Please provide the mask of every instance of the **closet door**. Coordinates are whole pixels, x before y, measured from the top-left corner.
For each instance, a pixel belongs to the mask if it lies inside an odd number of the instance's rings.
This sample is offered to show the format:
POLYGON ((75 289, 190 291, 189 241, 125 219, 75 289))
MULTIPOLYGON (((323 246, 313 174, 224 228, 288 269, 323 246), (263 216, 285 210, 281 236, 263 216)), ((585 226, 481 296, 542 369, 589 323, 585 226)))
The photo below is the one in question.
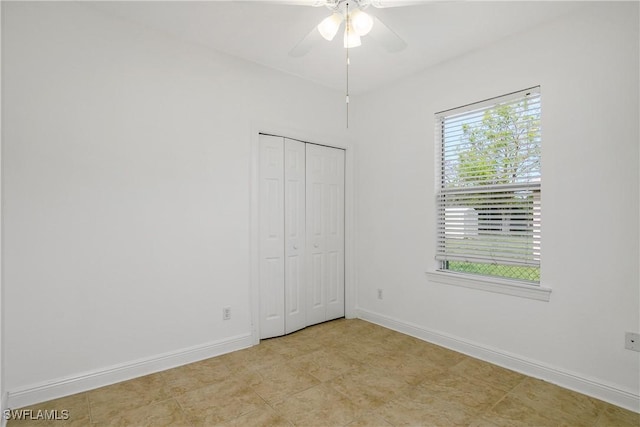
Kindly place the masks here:
POLYGON ((266 338, 283 335, 285 326, 284 305, 285 298, 284 259, 285 254, 284 221, 284 138, 260 135, 259 166, 259 236, 260 266, 259 270, 260 322, 260 338, 266 338))
POLYGON ((344 316, 344 150, 308 144, 280 137, 260 135, 259 164, 259 257, 260 339, 291 333, 307 326, 344 316))
POLYGON ((308 144, 306 148, 306 182, 307 274, 307 326, 344 316, 344 150, 308 144))
POLYGON ((285 249, 285 296, 284 306, 285 310, 285 326, 284 333, 288 334, 303 328, 307 326, 306 322, 305 255, 305 167, 305 143, 285 138, 284 157, 285 196, 284 205, 285 249))

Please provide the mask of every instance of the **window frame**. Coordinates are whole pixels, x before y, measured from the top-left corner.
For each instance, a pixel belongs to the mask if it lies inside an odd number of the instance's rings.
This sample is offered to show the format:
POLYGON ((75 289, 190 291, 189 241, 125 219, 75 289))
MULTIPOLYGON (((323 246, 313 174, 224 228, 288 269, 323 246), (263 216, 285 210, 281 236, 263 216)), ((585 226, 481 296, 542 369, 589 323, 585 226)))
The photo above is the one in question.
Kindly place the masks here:
MULTIPOLYGON (((458 107, 434 113, 434 141, 436 173, 435 190, 435 206, 436 258, 434 268, 427 272, 428 279, 433 282, 470 288, 545 301, 549 301, 551 289, 541 285, 541 281, 537 282, 499 276, 494 276, 468 272, 461 272, 444 268, 446 261, 441 258, 447 256, 446 251, 438 250, 438 245, 442 248, 444 239, 440 236, 446 226, 442 214, 438 209, 444 209, 446 202, 442 201, 451 190, 445 188, 446 173, 444 169, 445 157, 444 122, 447 117, 454 117, 462 115, 468 112, 483 111, 511 102, 517 102, 534 92, 537 96, 541 96, 540 85, 458 107)), ((530 180, 520 186, 528 187, 529 191, 538 192, 538 204, 541 199, 541 176, 536 183, 530 180)), ((495 192, 500 190, 499 185, 494 184, 486 187, 495 192)), ((472 188, 479 188, 479 186, 472 186, 472 188)), ((542 215, 539 214, 538 222, 542 215)))

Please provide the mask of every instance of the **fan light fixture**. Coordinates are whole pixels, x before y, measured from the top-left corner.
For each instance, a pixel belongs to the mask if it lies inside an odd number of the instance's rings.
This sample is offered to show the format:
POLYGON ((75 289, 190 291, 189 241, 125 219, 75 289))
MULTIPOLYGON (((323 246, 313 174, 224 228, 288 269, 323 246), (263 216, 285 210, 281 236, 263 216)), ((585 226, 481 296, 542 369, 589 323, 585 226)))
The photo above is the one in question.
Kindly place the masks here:
MULTIPOLYGON (((319 40, 318 33, 327 41, 332 41, 345 21, 343 41, 346 55, 346 127, 349 128, 349 83, 350 49, 362 45, 361 37, 369 34, 375 22, 376 27, 374 41, 380 44, 389 52, 398 52, 406 47, 406 42, 376 17, 371 16, 364 12, 370 5, 376 8, 417 4, 426 0, 304 0, 306 2, 312 2, 312 6, 326 6, 330 11, 331 15, 322 20, 316 27, 312 27, 309 33, 288 52, 291 57, 300 57, 308 53, 319 40)), ((302 2, 303 0, 296 0, 294 2, 302 2)))
POLYGON ((316 27, 323 38, 329 41, 333 40, 338 31, 342 21, 346 21, 345 25, 344 40, 344 48, 353 48, 361 45, 361 41, 360 37, 366 35, 371 31, 373 24, 373 18, 358 8, 353 11, 346 13, 335 12, 324 20, 316 27))
POLYGON ((316 27, 324 39, 331 41, 335 36, 338 31, 343 19, 342 15, 338 13, 335 13, 325 19, 316 27))
POLYGON ((360 36, 364 36, 368 34, 371 30, 373 26, 373 21, 372 17, 359 9, 355 9, 350 15, 349 19, 351 23, 352 29, 360 36))

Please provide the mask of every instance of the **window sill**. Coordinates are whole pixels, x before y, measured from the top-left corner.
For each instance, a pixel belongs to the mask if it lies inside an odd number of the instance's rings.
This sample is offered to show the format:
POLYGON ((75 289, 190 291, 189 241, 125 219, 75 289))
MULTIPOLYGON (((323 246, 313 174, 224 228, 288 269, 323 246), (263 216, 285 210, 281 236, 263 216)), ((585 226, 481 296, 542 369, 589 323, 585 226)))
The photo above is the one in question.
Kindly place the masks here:
POLYGON ((438 270, 425 273, 430 281, 438 283, 463 287, 497 293, 543 301, 549 301, 550 297, 551 289, 515 280, 508 280, 497 278, 489 278, 438 270))

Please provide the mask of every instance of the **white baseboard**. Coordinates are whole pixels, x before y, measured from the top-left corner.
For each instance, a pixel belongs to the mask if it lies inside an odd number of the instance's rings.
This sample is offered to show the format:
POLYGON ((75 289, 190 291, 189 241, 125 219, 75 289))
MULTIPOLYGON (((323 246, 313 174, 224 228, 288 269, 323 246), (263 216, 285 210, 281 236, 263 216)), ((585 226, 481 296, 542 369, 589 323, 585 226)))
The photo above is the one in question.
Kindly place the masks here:
POLYGON ((252 346, 251 334, 246 334, 180 350, 83 373, 21 388, 17 390, 10 390, 2 406, 3 410, 9 408, 18 408, 82 392, 161 371, 213 357, 252 346))
POLYGON ((357 317, 388 328, 441 346, 535 378, 541 379, 565 388, 599 399, 635 412, 640 412, 640 396, 630 391, 621 389, 584 376, 579 374, 552 367, 539 362, 505 352, 501 350, 478 344, 443 333, 430 330, 414 324, 358 308, 357 317))

